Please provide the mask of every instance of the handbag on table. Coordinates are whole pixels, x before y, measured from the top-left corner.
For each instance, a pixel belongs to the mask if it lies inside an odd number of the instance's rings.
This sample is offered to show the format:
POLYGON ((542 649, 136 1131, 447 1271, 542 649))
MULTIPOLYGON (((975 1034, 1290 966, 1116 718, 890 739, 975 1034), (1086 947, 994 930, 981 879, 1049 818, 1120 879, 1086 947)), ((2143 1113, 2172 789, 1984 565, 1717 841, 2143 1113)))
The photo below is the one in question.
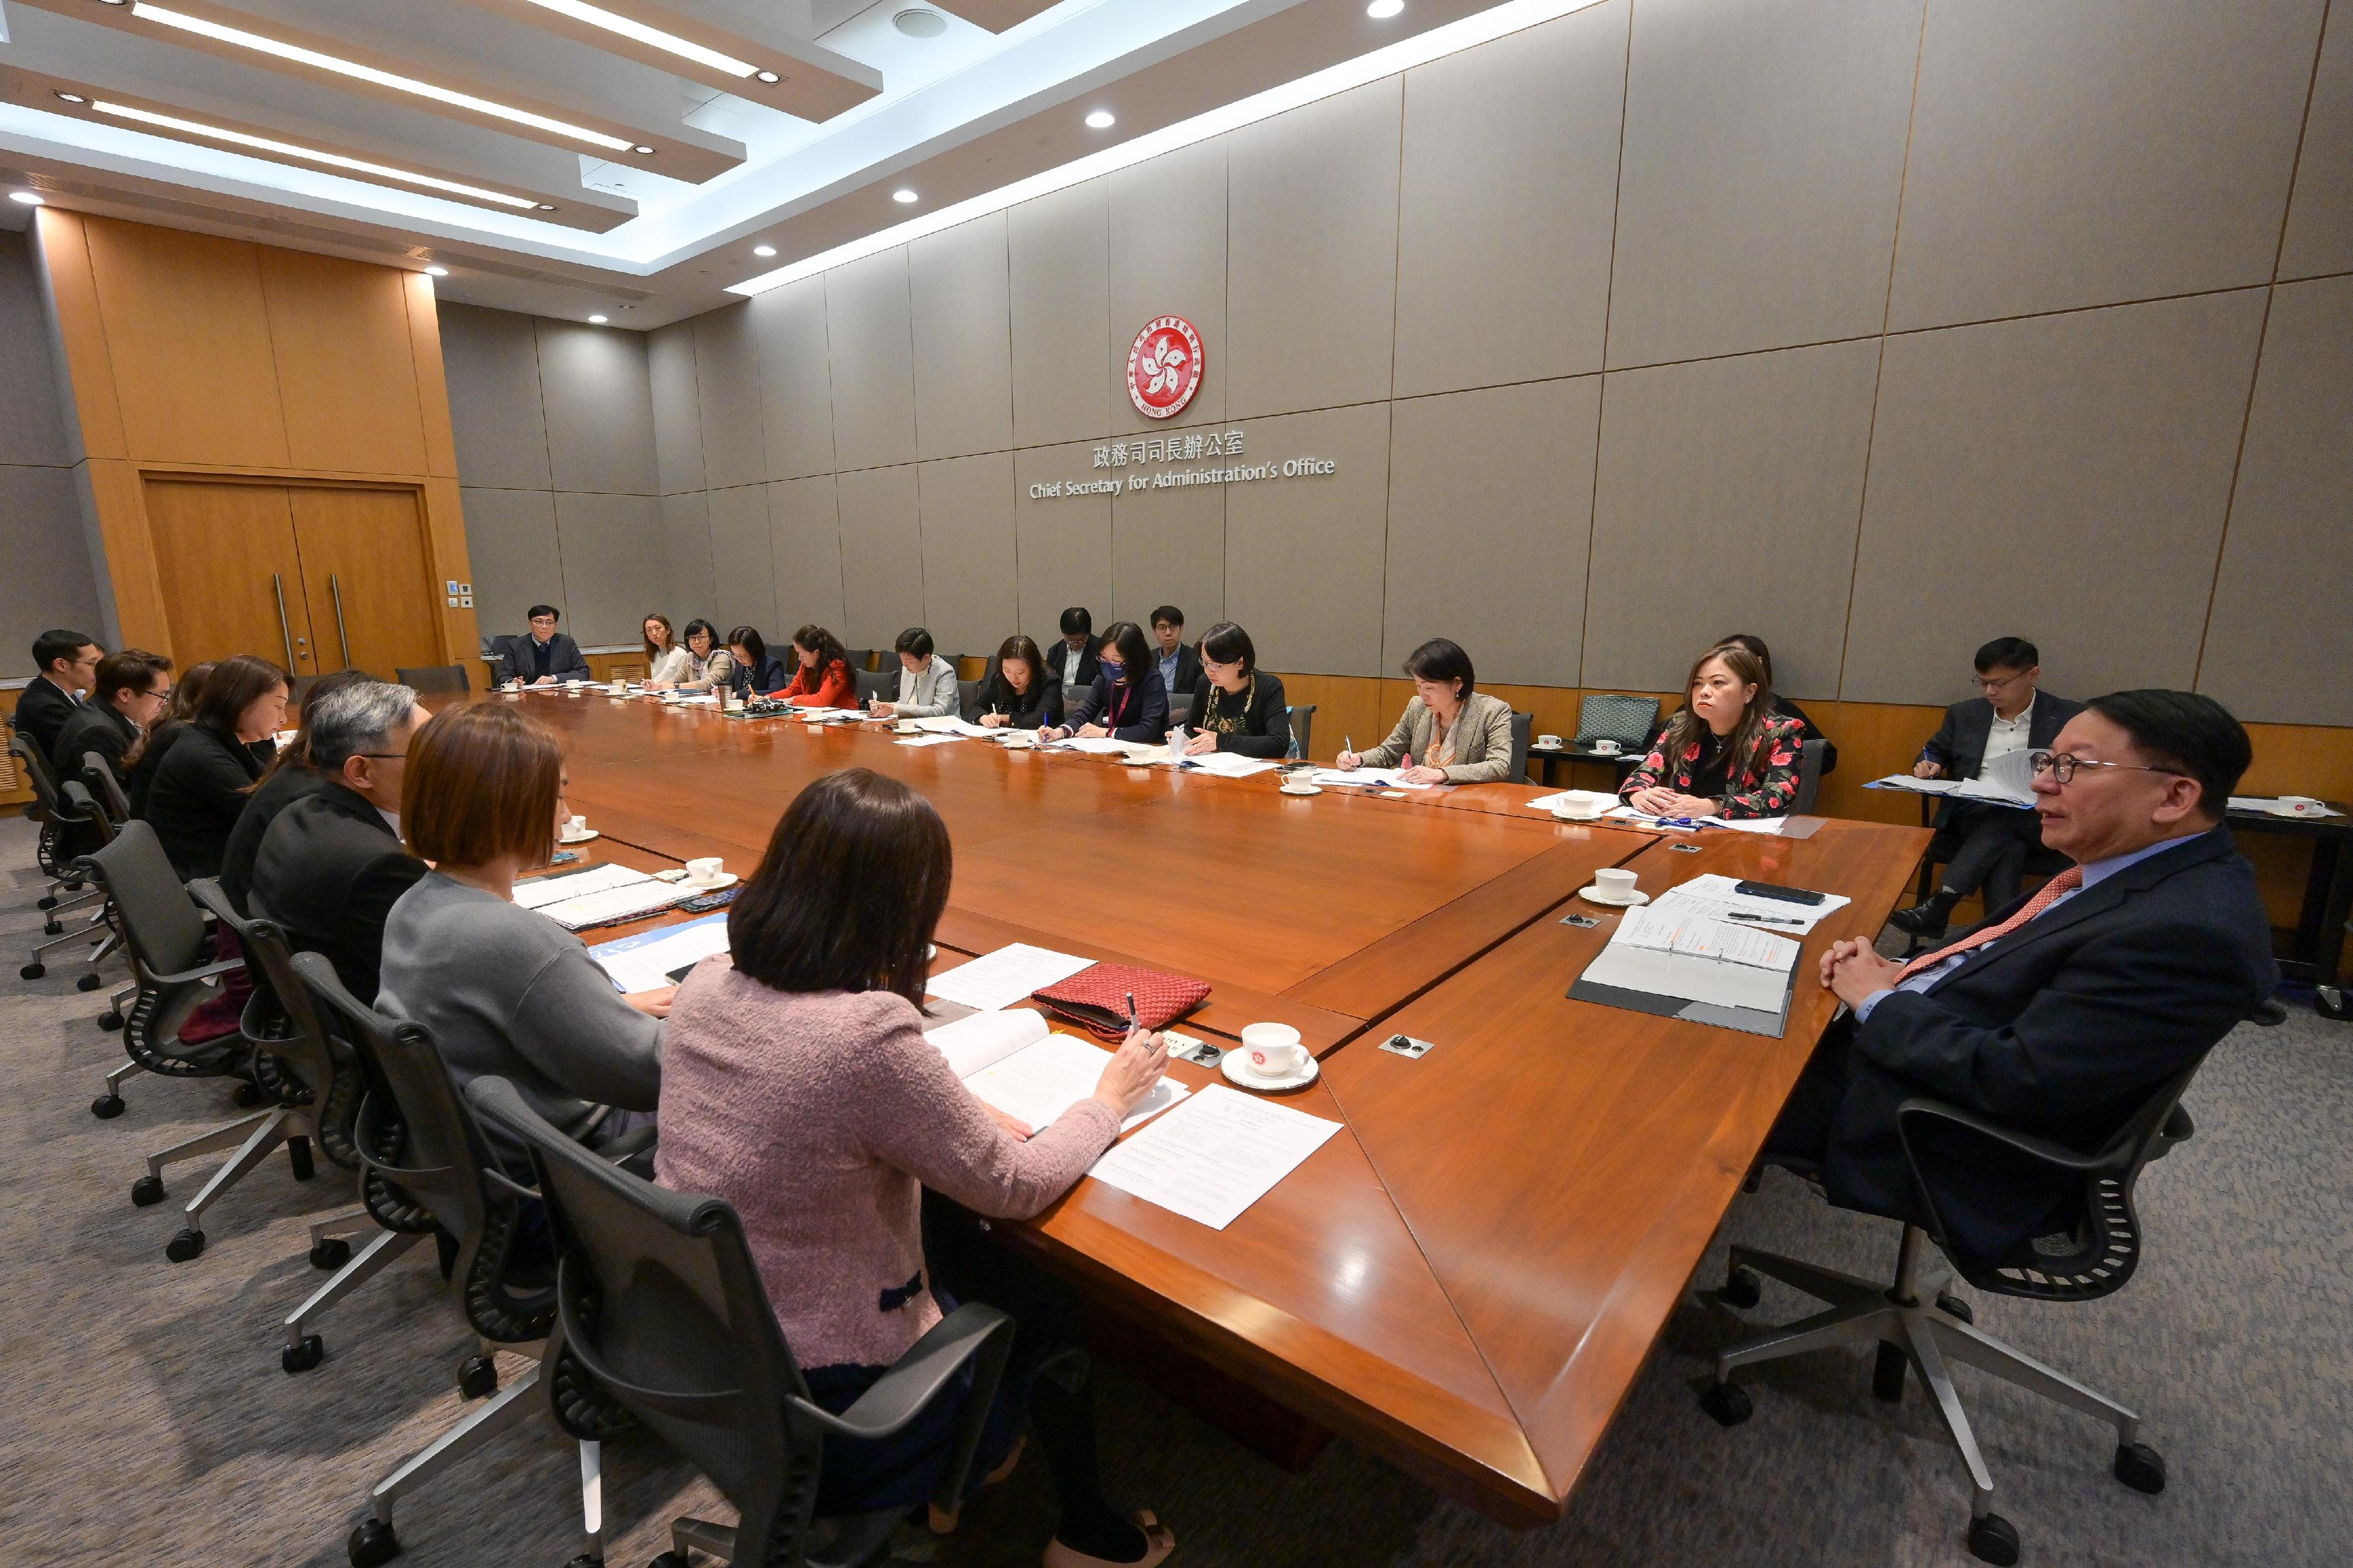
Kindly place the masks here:
POLYGON ((1124 1039, 1129 1028, 1128 997, 1134 995, 1136 1026, 1156 1031, 1177 1020, 1206 999, 1212 989, 1207 983, 1174 973, 1099 962, 1053 985, 1032 993, 1033 999, 1057 1016, 1107 1039, 1124 1039))

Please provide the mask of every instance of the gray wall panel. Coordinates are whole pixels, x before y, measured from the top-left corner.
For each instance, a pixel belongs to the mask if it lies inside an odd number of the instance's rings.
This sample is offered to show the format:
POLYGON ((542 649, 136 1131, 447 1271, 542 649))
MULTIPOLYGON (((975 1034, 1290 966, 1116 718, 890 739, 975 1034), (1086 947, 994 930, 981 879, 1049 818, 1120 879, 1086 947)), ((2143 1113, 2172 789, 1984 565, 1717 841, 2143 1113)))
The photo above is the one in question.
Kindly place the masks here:
POLYGON ((1744 630, 1763 637, 1774 651, 1777 679, 1795 698, 1835 696, 1867 457, 1879 345, 1870 341, 1610 374, 1603 392, 1584 663, 1587 684, 1638 689, 1679 689, 1694 657, 1717 637, 1744 630))
POLYGON ((923 623, 923 582, 918 485, 913 465, 842 473, 838 479, 845 608, 843 638, 849 646, 889 648, 904 627, 923 623))
POLYGON ((736 624, 748 624, 773 639, 777 618, 772 533, 765 485, 747 485, 708 491, 715 595, 713 617, 723 637, 736 624))
POLYGON ((758 348, 746 302, 712 310, 693 319, 699 416, 706 485, 714 490, 763 481, 768 477, 764 438, 758 348))
POLYGON ((2292 279, 2353 270, 2353 14, 2341 6, 2333 10, 2321 48, 2306 124, 2280 267, 2280 277, 2292 279))
POLYGON ((664 551, 662 584, 667 599, 666 613, 670 615, 681 638, 688 620, 697 617, 710 618, 713 613, 714 578, 707 491, 694 490, 662 497, 660 514, 664 551))
POLYGON ((1880 330, 1904 169, 1905 136, 1920 26, 1922 0, 1644 0, 1633 16, 1608 354, 1611 366, 1650 363, 1864 335, 1880 330))
POLYGON ((2205 616, 2264 301, 2260 289, 1922 333, 1889 340, 1883 366, 1841 696, 1882 703, 1949 701, 1975 648, 1994 635, 2021 634, 2038 643, 2051 688, 2078 698, 2117 688, 2189 685, 2205 616))
POLYGON ((1388 395, 1395 319, 1402 93, 1400 78, 1378 80, 1237 131, 1230 136, 1228 357, 1231 369, 1225 411, 1232 418, 1362 402, 1388 395))
POLYGON ((1469 649, 1481 679, 1507 683, 1577 685, 1592 510, 1593 466, 1601 378, 1589 376, 1398 402, 1394 405, 1382 666, 1394 670, 1411 649, 1431 637, 1449 637, 1469 649))
POLYGON ((1204 379, 1183 417, 1215 421, 1225 416, 1229 379, 1229 348, 1228 137, 1208 140, 1117 172, 1109 176, 1107 248, 1110 313, 1108 353, 1112 433, 1145 432, 1159 424, 1137 413, 1124 389, 1125 360, 1136 335, 1147 321, 1163 315, 1181 315, 1194 325, 1206 345, 1204 379))
POLYGON ((69 434, 39 281, 26 234, 0 230, 0 364, 7 368, 0 376, 0 464, 65 466, 78 460, 77 444, 69 434))
POLYGON ((2274 297, 2198 684, 2245 720, 2353 725, 2353 689, 2340 677, 2353 666, 2353 616, 2348 613, 2346 585, 2353 574, 2353 277, 2284 286, 2274 297))
POLYGON ((1933 7, 1923 47, 1890 321, 1897 331, 2262 282, 2271 276, 2325 0, 2114 0, 2100 5, 2046 5, 2041 0, 1983 0, 1933 7))
POLYGON ((1150 612, 1162 604, 1176 605, 1187 616, 1186 640, 1193 641, 1225 615, 1225 488, 1201 485, 1120 494, 1113 501, 1112 614, 1150 628, 1150 612))
POLYGON ((645 334, 542 319, 535 323, 549 459, 554 488, 562 490, 641 495, 658 494, 659 482, 645 334))
POLYGON ((654 410, 654 423, 660 492, 666 495, 705 488, 693 322, 687 320, 649 333, 649 378, 654 410))
POLYGON ((1018 627, 1012 454, 1002 452, 921 464, 917 470, 921 518, 924 623, 934 637, 936 651, 949 658, 988 654, 1018 627))
POLYGON ((849 264, 825 274, 830 361, 840 369, 833 385, 834 443, 838 468, 848 470, 908 462, 915 456, 915 437, 908 263, 903 246, 849 264))
POLYGON ((444 302, 437 308, 459 477, 466 487, 547 489, 552 486, 533 317, 444 302))
POLYGON ((518 634, 527 630, 526 612, 533 603, 546 602, 564 606, 565 584, 553 493, 543 489, 464 489, 461 492, 479 626, 485 637, 518 634))
POLYGON ((641 642, 643 616, 657 610, 676 615, 654 597, 665 579, 660 501, 652 496, 557 492, 554 498, 557 530, 562 542, 565 584, 567 601, 566 629, 584 647, 612 646, 641 642))
POLYGON ((1097 437, 1110 431, 1112 398, 1124 399, 1111 374, 1108 245, 1108 182, 1098 178, 1015 206, 1008 212, 1014 444, 1027 447, 1097 437))
POLYGON ((1066 495, 1035 500, 1029 494, 1033 486, 1094 478, 1090 445, 1021 450, 1015 454, 1014 483, 1018 589, 1019 629, 1045 646, 1058 636, 1059 617, 1065 606, 1085 605, 1099 629, 1112 619, 1112 500, 1106 495, 1066 495))
POLYGON ((1612 2, 1418 68, 1406 75, 1397 293, 1396 394, 1402 396, 1599 370, 1607 315, 1630 0, 1612 2))
POLYGON ((919 457, 932 458, 1007 449, 1012 443, 1012 400, 1006 217, 1002 211, 917 240, 907 247, 914 349, 913 367, 919 457))
POLYGON ((1227 496, 1227 614, 1251 630, 1261 662, 1276 671, 1365 676, 1381 674, 1381 622, 1390 410, 1383 404, 1256 421, 1248 426, 1246 458, 1251 464, 1289 456, 1314 456, 1337 461, 1333 476, 1262 481, 1229 487, 1227 496))
POLYGON ((5 571, 0 571, 0 678, 28 677, 35 673, 29 647, 39 633, 57 626, 82 630, 94 637, 103 637, 100 607, 79 521, 75 468, 0 464, 0 518, 7 519, 5 571))
POLYGON ((770 476, 781 479, 831 472, 835 463, 824 279, 811 277, 760 295, 750 302, 749 312, 758 353, 765 450, 770 476))
POLYGON ((834 476, 828 474, 774 483, 768 487, 778 618, 776 637, 780 643, 801 625, 815 623, 841 635, 844 623, 840 530, 834 476))

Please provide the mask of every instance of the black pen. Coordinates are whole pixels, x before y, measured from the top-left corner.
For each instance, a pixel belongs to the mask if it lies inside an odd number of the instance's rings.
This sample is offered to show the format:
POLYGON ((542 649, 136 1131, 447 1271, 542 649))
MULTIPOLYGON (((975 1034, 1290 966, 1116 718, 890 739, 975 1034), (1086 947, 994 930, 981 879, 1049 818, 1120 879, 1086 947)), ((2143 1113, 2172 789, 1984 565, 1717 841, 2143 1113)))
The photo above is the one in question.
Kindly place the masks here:
POLYGON ((1735 911, 1728 914, 1730 920, 1747 922, 1802 927, 1807 923, 1800 921, 1784 920, 1774 917, 1735 911))
POLYGON ((1128 1025, 1131 1037, 1140 1029, 1135 1001, 1133 992, 1129 991, 1125 994, 1128 1025))

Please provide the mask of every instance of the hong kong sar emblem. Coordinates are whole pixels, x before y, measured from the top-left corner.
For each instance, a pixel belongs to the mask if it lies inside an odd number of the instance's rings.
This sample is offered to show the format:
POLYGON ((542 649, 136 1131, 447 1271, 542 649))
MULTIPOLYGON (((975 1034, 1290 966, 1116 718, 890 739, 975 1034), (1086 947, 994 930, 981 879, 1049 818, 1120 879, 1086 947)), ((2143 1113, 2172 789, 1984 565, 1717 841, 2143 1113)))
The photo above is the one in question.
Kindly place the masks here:
POLYGON ((1174 417, 1186 408, 1198 389, 1203 372, 1203 350, 1200 338, 1191 323, 1179 316, 1163 316, 1148 321, 1134 339, 1127 363, 1127 389, 1134 405, 1144 416, 1160 421, 1174 417))

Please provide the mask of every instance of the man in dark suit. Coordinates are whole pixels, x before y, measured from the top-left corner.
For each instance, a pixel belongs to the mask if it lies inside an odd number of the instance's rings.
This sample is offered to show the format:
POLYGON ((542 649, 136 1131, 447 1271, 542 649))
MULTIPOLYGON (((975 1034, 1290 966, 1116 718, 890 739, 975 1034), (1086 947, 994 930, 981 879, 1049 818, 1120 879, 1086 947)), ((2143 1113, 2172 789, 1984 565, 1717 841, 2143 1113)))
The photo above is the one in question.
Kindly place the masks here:
POLYGON ((315 701, 309 715, 309 760, 324 781, 322 787, 284 807, 263 837, 252 872, 249 903, 252 915, 280 923, 295 951, 322 952, 352 994, 372 1003, 377 993, 384 927, 392 907, 426 872, 426 865, 405 850, 396 826, 408 741, 428 716, 409 688, 370 681, 339 689, 315 701))
MULTIPOLYGON (((2082 704, 2039 690, 2039 651, 2023 638, 2001 637, 1978 648, 1974 660, 1982 696, 1951 705, 1913 770, 1915 777, 1967 780, 1981 778, 1989 761, 2050 748, 2066 722, 2082 710, 2082 704)), ((1894 915, 1890 922, 1913 936, 1933 939, 1943 934, 1957 900, 1982 889, 1986 910, 1998 909, 2017 898, 2030 858, 2042 847, 2036 815, 2031 810, 1947 796, 1939 804, 1929 856, 1946 866, 1937 891, 1925 901, 1894 915)))
POLYGON ((52 770, 61 782, 80 779, 84 754, 95 752, 101 756, 120 782, 124 778, 122 757, 140 734, 160 720, 172 692, 171 659, 140 650, 128 649, 104 657, 96 667, 92 699, 73 705, 49 752, 52 770))
POLYGON ((13 727, 34 742, 44 758, 53 757, 61 728, 81 704, 85 694, 91 689, 102 651, 96 642, 76 630, 54 629, 41 633, 33 643, 32 656, 37 673, 21 693, 12 720, 13 727))
MULTIPOLYGON (((1766 1143, 1767 1158, 1819 1168, 1828 1195, 1840 1205, 1926 1224, 1897 1129, 1896 1108, 1910 1095, 1930 1095, 2013 1130, 2091 1153, 2113 1137, 2158 1088, 2192 1065, 2277 985, 2268 919, 2251 868, 2221 824, 2228 798, 2252 757, 2244 728, 2212 699, 2175 690, 2134 690, 2095 699, 2063 728, 2033 782, 2045 843, 2075 863, 2042 889, 1943 949, 1901 965, 1858 941, 1835 943, 1820 963, 1820 982, 1853 1010, 1832 1024, 1766 1143)), ((2071 1223, 2081 1184, 1975 1140, 1929 1151, 1948 1235, 1971 1256, 1996 1262, 2071 1223)))
POLYGON ((1050 668, 1068 692, 1091 688, 1098 674, 1101 639, 1092 634, 1091 612, 1083 606, 1070 606, 1062 612, 1059 623, 1063 637, 1043 649, 1050 668))
POLYGON ((586 681, 591 679, 589 667, 573 637, 557 630, 561 612, 552 605, 533 605, 528 614, 529 634, 497 638, 494 648, 503 661, 507 676, 527 684, 551 684, 566 680, 586 681))
POLYGON ((1203 679, 1203 672, 1198 649, 1184 641, 1184 613, 1174 605, 1164 605, 1153 610, 1151 626, 1157 645, 1155 654, 1165 687, 1172 699, 1195 694, 1203 679))

